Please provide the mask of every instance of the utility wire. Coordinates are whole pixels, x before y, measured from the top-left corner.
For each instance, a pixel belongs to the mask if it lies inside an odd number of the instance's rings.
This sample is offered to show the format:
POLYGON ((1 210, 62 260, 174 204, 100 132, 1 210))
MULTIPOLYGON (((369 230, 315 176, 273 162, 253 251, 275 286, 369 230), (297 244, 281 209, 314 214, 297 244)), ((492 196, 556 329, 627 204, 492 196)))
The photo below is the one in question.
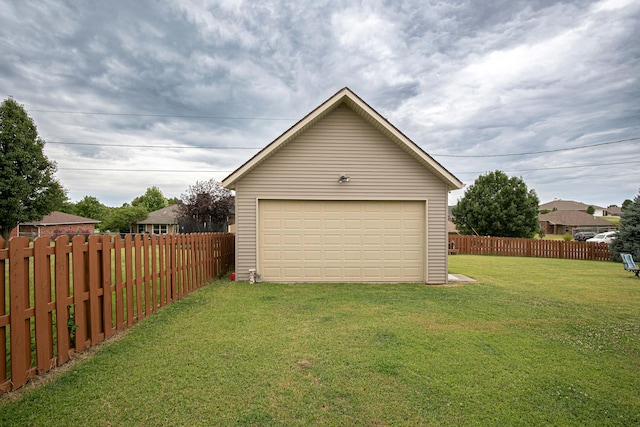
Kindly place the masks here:
POLYGON ((637 140, 640 140, 640 136, 631 138, 614 141, 572 147, 538 151, 517 153, 500 154, 478 155, 460 155, 438 154, 431 154, 432 156, 443 157, 468 158, 478 158, 501 157, 529 155, 549 153, 574 150, 621 143, 626 142, 637 140))
POLYGON ((227 147, 205 146, 201 146, 157 145, 146 145, 136 144, 132 145, 126 144, 97 143, 68 142, 58 141, 46 141, 47 144, 79 145, 86 146, 120 147, 131 148, 156 148, 179 149, 221 149, 219 150, 228 149, 246 150, 253 149, 261 149, 258 147, 227 147))
MULTIPOLYGON (((103 171, 126 172, 155 172, 182 173, 186 172, 191 173, 227 173, 232 171, 230 170, 186 170, 154 169, 136 169, 114 168, 58 168, 58 170, 83 171, 103 171)), ((640 163, 640 160, 635 160, 633 161, 603 163, 583 165, 562 166, 558 167, 541 168, 510 170, 506 170, 503 172, 526 172, 552 170, 581 168, 605 166, 620 165, 627 164, 640 163)), ((475 172, 474 171, 456 173, 456 175, 467 174, 481 174, 487 172, 485 171, 475 172)))
POLYGON ((167 169, 136 169, 114 168, 60 168, 60 167, 56 170, 75 171, 103 171, 126 172, 154 172, 177 173, 228 173, 233 170, 183 170, 173 169, 175 170, 167 169))
POLYGON ((151 117, 174 118, 212 119, 244 120, 284 121, 289 121, 294 119, 284 118, 254 117, 244 117, 222 116, 173 115, 153 114, 123 113, 95 112, 69 111, 50 110, 28 110, 32 112, 68 114, 89 115, 121 116, 142 117, 151 117))
MULTIPOLYGON (((164 145, 148 145, 136 144, 132 145, 124 144, 100 143, 66 142, 64 141, 45 141, 49 144, 74 145, 90 146, 111 147, 140 148, 155 148, 178 149, 203 149, 226 150, 253 150, 260 149, 263 147, 228 147, 206 146, 164 145)), ((640 140, 640 137, 635 137, 613 141, 557 149, 528 152, 502 154, 480 155, 459 155, 437 154, 430 154, 431 156, 440 157, 467 158, 478 158, 501 157, 529 155, 568 151, 622 143, 631 141, 640 140)))
MULTIPOLYGON (((506 170, 502 172, 529 172, 536 171, 555 170, 564 169, 585 168, 590 167, 605 166, 620 165, 627 164, 640 163, 640 160, 635 160, 631 161, 617 162, 580 165, 565 166, 542 168, 525 169, 513 170, 506 170)), ((482 174, 487 172, 485 171, 479 171, 473 172, 459 172, 455 175, 468 174, 482 174)))

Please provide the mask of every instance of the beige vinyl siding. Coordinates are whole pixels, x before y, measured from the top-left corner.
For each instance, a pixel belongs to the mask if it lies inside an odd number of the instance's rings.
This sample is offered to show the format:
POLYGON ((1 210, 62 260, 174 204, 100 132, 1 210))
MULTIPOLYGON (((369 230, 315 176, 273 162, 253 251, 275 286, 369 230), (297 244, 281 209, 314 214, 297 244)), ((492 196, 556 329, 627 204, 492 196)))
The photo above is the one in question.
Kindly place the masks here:
POLYGON ((236 272, 239 280, 248 280, 248 269, 257 267, 256 213, 258 199, 363 200, 428 200, 427 249, 427 283, 444 283, 446 279, 446 239, 447 185, 399 146, 343 104, 334 109, 321 120, 277 151, 236 182, 237 246, 236 251, 236 272), (350 183, 339 184, 337 179, 342 173, 351 177, 350 183))

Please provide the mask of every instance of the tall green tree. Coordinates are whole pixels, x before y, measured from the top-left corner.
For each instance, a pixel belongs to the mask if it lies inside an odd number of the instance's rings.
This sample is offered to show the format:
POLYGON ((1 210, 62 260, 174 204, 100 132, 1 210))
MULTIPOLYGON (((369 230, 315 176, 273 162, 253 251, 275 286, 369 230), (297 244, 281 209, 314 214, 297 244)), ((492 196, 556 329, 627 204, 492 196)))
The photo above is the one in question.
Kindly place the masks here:
POLYGON ((132 201, 131 206, 144 206, 148 212, 152 212, 163 208, 169 205, 168 204, 167 200, 159 188, 155 186, 147 188, 147 189, 144 195, 137 197, 132 201))
POLYGON ((538 213, 539 205, 539 200, 534 190, 529 190, 525 182, 520 178, 507 176, 504 172, 498 170, 478 177, 474 183, 466 190, 464 195, 452 212, 457 229, 463 234, 475 234, 502 237, 533 237, 539 229, 538 213))
POLYGON ((612 241, 611 248, 612 253, 615 259, 620 259, 620 253, 631 253, 636 262, 640 261, 640 193, 632 202, 627 204, 622 211, 620 222, 620 229, 616 238, 612 241))
POLYGON ((121 207, 111 209, 110 213, 107 219, 100 224, 100 230, 107 231, 126 233, 136 233, 135 224, 147 218, 148 212, 145 207, 140 205, 134 206, 125 205, 121 207))
POLYGON ((0 104, 0 229, 3 237, 6 241, 12 229, 23 222, 40 220, 44 216, 61 207, 67 199, 65 190, 54 176, 57 165, 46 157, 43 150, 46 142, 38 136, 36 125, 21 105, 10 97, 0 104))
POLYGON ((76 203, 73 214, 80 216, 97 220, 104 221, 108 217, 110 212, 110 208, 100 202, 98 198, 91 196, 85 195, 81 200, 76 203))

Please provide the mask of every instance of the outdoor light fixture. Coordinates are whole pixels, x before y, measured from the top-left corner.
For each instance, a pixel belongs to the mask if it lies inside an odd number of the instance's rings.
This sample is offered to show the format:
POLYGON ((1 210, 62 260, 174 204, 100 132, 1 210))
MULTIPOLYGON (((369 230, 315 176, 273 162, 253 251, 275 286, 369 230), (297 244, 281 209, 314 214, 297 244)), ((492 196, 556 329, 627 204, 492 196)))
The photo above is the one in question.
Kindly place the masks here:
POLYGON ((350 177, 345 175, 341 175, 338 180, 338 183, 342 184, 350 181, 350 177))

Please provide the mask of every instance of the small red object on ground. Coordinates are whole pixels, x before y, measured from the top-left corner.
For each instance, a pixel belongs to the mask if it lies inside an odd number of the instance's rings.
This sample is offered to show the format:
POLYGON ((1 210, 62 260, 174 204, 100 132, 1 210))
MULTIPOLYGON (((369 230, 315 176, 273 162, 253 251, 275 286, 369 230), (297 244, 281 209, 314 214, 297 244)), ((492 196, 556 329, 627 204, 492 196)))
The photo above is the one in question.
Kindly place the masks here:
POLYGON ((231 281, 235 281, 236 277, 236 273, 234 271, 232 274, 231 272, 230 279, 231 281))

